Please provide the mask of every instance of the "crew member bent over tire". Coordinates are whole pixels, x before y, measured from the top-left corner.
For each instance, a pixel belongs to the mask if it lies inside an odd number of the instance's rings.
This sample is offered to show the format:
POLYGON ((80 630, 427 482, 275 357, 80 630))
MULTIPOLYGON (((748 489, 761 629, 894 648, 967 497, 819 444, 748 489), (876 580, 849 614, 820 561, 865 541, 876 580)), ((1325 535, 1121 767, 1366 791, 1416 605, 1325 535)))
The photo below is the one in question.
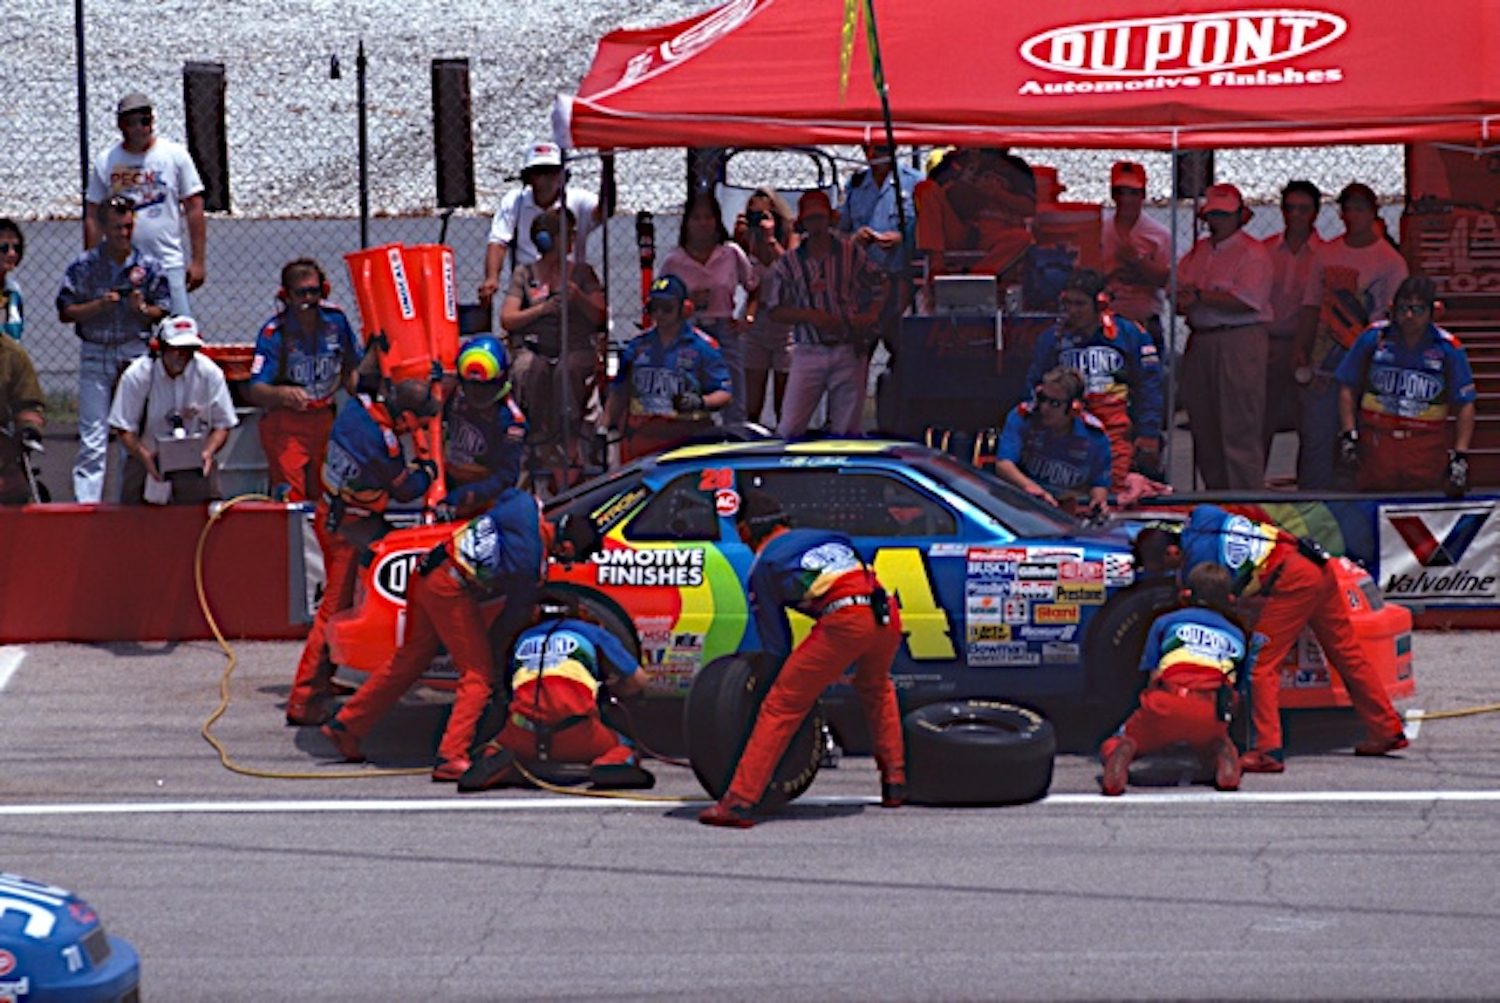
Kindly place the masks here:
POLYGON ((899 610, 845 536, 821 530, 791 528, 779 501, 760 489, 748 488, 736 516, 740 537, 757 552, 750 574, 750 595, 762 646, 769 656, 786 658, 762 704, 754 727, 724 796, 698 817, 703 824, 743 828, 754 825, 753 814, 788 744, 821 693, 854 663, 853 684, 872 732, 875 759, 882 778, 882 806, 897 807, 905 801, 905 754, 898 704, 889 672, 902 638, 899 610), (792 650, 785 608, 797 609, 817 620, 809 636, 792 650))

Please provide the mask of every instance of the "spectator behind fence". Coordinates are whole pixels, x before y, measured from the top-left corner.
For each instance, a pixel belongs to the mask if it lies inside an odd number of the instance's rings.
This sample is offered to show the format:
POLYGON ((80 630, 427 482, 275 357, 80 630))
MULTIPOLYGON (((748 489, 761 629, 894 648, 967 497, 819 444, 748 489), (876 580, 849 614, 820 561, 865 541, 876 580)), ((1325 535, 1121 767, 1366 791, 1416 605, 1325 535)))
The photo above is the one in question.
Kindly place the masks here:
POLYGON ((1357 486, 1360 491, 1411 492, 1442 488, 1453 498, 1465 494, 1468 480, 1467 454, 1475 428, 1477 395, 1467 354, 1454 336, 1433 323, 1437 287, 1430 278, 1412 276, 1403 281, 1395 294, 1392 322, 1377 324, 1360 335, 1338 368, 1342 435, 1341 461, 1358 469, 1357 486), (1457 413, 1451 449, 1447 422, 1450 412, 1457 413))
POLYGON ((1079 371, 1085 382, 1084 399, 1087 410, 1103 424, 1109 436, 1112 456, 1111 485, 1117 492, 1123 489, 1134 460, 1152 477, 1158 476, 1162 414, 1161 366, 1154 341, 1136 323, 1109 310, 1104 277, 1093 269, 1075 269, 1066 281, 1057 301, 1063 317, 1039 337, 1026 384, 1038 387, 1045 374, 1059 365, 1079 371))
POLYGON ((1200 213, 1210 230, 1178 265, 1179 287, 1178 310, 1187 316, 1191 331, 1181 367, 1182 398, 1189 414, 1196 464, 1208 490, 1257 489, 1264 485, 1265 452, 1262 438, 1265 406, 1265 377, 1272 268, 1266 249, 1241 229, 1251 216, 1237 188, 1229 184, 1214 184, 1208 190, 1200 213))
POLYGON ((23 302, 21 290, 15 276, 15 271, 23 261, 25 248, 24 237, 18 224, 8 217, 0 217, 0 333, 19 341, 23 335, 24 325, 23 302))
POLYGON ((1385 319, 1397 288, 1409 273, 1406 261, 1377 229, 1377 200, 1371 188, 1356 182, 1345 187, 1338 200, 1346 230, 1342 236, 1324 244, 1315 254, 1299 323, 1294 360, 1302 387, 1298 487, 1303 490, 1346 489, 1351 486, 1349 472, 1337 463, 1339 452, 1339 389, 1335 373, 1353 342, 1371 323, 1385 319))
POLYGON ((1142 213, 1146 195, 1146 173, 1142 164, 1121 160, 1110 168, 1110 193, 1116 205, 1115 213, 1104 219, 1101 234, 1102 265, 1112 299, 1111 310, 1139 325, 1148 333, 1160 352, 1164 343, 1163 320, 1166 311, 1165 287, 1170 276, 1172 261, 1172 238, 1166 227, 1142 213))
POLYGON ((150 100, 141 93, 129 93, 117 103, 117 122, 123 138, 103 153, 89 177, 85 218, 85 246, 94 247, 103 236, 96 222, 95 209, 112 196, 129 196, 137 209, 136 241, 141 250, 158 260, 169 285, 173 315, 190 316, 188 293, 203 285, 206 275, 206 224, 202 199, 203 183, 186 148, 154 134, 154 112, 150 100), (186 220, 190 253, 184 256, 181 227, 186 220))
POLYGON ((1085 504, 1093 515, 1103 514, 1107 509, 1111 464, 1110 441, 1102 423, 1086 411, 1084 404, 1085 379, 1078 370, 1060 365, 1046 372, 1035 387, 1033 399, 1017 405, 1005 419, 996 453, 995 474, 1035 498, 1055 506, 1065 506, 1069 512, 1085 504))
POLYGON ((677 247, 666 254, 658 268, 658 275, 678 275, 687 286, 694 306, 693 324, 716 340, 731 378, 731 400, 721 413, 725 424, 742 424, 747 418, 745 369, 741 340, 742 321, 734 316, 736 290, 742 287, 748 294, 757 288, 759 279, 742 247, 731 240, 722 218, 722 208, 712 191, 700 191, 693 195, 684 214, 677 247))
POLYGON ((912 194, 917 184, 924 180, 922 173, 909 165, 898 161, 893 147, 868 143, 863 147, 868 170, 858 171, 852 176, 839 205, 836 228, 864 250, 871 264, 886 275, 888 291, 879 316, 875 339, 883 340, 895 367, 899 350, 899 318, 910 301, 907 248, 901 227, 903 213, 898 211, 896 187, 898 183, 904 206, 905 234, 915 245, 916 220, 912 194))
POLYGON ((1268 457, 1275 434, 1284 431, 1297 431, 1300 424, 1299 388, 1295 378, 1295 339, 1300 323, 1301 312, 1317 251, 1324 243, 1314 228, 1321 201, 1321 191, 1309 181, 1297 180, 1287 184, 1281 194, 1281 212, 1284 224, 1284 232, 1267 237, 1263 243, 1272 259, 1273 277, 1270 302, 1272 318, 1268 326, 1268 356, 1266 380, 1266 408, 1263 439, 1268 457))
POLYGON ((78 398, 80 446, 73 470, 74 499, 83 504, 103 501, 109 431, 107 419, 116 383, 126 366, 147 352, 146 340, 153 324, 168 315, 171 299, 167 282, 158 261, 132 244, 136 214, 128 197, 113 196, 97 208, 103 241, 81 255, 67 268, 56 302, 61 323, 74 324, 81 343, 78 398))
POLYGON ((224 374, 215 362, 197 353, 204 343, 193 318, 170 316, 157 323, 151 353, 134 360, 120 378, 109 414, 110 426, 117 431, 127 456, 122 478, 122 502, 126 504, 200 504, 219 497, 214 459, 238 420, 224 374))
POLYGON ((0 336, 0 504, 23 504, 31 500, 31 488, 26 475, 24 450, 41 447, 44 422, 44 396, 30 357, 20 343, 6 336, 0 336))
POLYGON ((335 415, 335 393, 341 388, 352 394, 363 350, 342 309, 325 302, 329 292, 328 278, 315 260, 301 257, 283 266, 278 294, 281 310, 263 325, 257 337, 250 378, 244 389, 246 400, 264 409, 259 421, 259 434, 267 462, 268 483, 272 491, 290 501, 315 500, 328 437, 335 415))
POLYGON ((552 491, 562 491, 576 483, 582 468, 582 440, 595 432, 583 420, 600 360, 598 338, 607 318, 607 301, 600 281, 590 264, 570 259, 575 225, 571 211, 551 211, 535 217, 530 223, 530 238, 542 252, 537 260, 516 266, 501 310, 501 324, 517 346, 511 372, 516 394, 529 426, 530 469, 533 491, 544 481, 552 491), (568 344, 564 361, 562 321, 565 253, 561 239, 563 212, 567 212, 570 268, 567 284, 568 344), (567 380, 565 409, 563 379, 567 380))
POLYGON ((680 277, 671 275, 657 279, 649 290, 647 307, 655 325, 630 341, 621 350, 618 370, 611 384, 608 402, 608 426, 623 433, 619 454, 622 462, 679 444, 712 428, 712 412, 727 406, 731 397, 728 372, 714 340, 696 329, 688 318, 692 312, 689 290, 680 277))
POLYGON ((768 382, 773 381, 772 412, 780 416, 790 366, 791 326, 771 320, 769 309, 764 309, 761 291, 770 269, 787 252, 795 249, 802 239, 795 229, 791 209, 775 189, 761 187, 747 199, 746 211, 736 219, 735 239, 746 253, 754 270, 756 285, 749 295, 745 309, 746 330, 741 337, 746 389, 745 404, 748 420, 759 422, 764 409, 768 382))
POLYGON ((826 193, 813 189, 799 199, 799 224, 805 235, 798 249, 784 255, 771 270, 760 309, 770 308, 772 321, 792 324, 794 338, 787 392, 777 431, 782 438, 795 439, 805 435, 817 403, 827 394, 829 429, 834 436, 855 437, 862 435, 869 357, 865 347, 873 341, 885 296, 889 295, 884 276, 869 260, 861 246, 831 231, 836 217, 826 193))
MULTIPOLYGON (((561 208, 565 177, 562 150, 551 142, 536 142, 524 151, 521 175, 522 187, 511 190, 503 197, 495 214, 489 234, 485 264, 485 277, 477 290, 481 303, 489 304, 499 289, 500 277, 508 255, 513 266, 535 263, 543 254, 532 238, 532 223, 544 212, 561 208)), ((604 200, 579 187, 567 187, 566 208, 571 212, 570 229, 578 228, 574 245, 576 257, 583 258, 591 230, 600 224, 611 210, 612 192, 606 191, 604 200)))

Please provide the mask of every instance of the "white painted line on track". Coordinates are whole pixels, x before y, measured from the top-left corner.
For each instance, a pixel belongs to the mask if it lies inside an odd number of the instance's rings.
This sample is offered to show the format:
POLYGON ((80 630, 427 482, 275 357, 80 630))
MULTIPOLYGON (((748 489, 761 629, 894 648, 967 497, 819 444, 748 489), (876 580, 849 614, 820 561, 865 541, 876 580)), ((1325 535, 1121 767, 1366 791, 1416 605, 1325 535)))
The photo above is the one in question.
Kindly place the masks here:
POLYGON ((20 646, 0 646, 0 692, 4 691, 13 675, 25 659, 26 649, 20 646))
MULTIPOLYGON (((666 810, 675 807, 705 806, 711 802, 706 797, 676 801, 613 798, 553 796, 531 797, 433 799, 213 801, 0 805, 0 817, 90 815, 124 815, 281 814, 547 811, 591 808, 666 810)), ((1242 792, 1134 793, 1112 799, 1096 794, 1058 794, 1030 805, 1017 806, 1009 811, 1046 807, 1151 806, 1190 807, 1200 805, 1312 805, 1372 803, 1500 802, 1500 790, 1474 791, 1414 791, 1242 792)), ((874 797, 818 797, 798 799, 793 806, 828 807, 870 806, 879 803, 874 797)))

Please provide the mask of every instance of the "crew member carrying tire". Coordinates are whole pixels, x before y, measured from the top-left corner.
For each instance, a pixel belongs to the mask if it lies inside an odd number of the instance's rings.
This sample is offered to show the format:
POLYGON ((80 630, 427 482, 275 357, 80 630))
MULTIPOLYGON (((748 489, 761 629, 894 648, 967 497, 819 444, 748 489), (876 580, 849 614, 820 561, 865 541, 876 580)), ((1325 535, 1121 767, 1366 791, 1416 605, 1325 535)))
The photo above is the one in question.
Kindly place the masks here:
POLYGON ((761 644, 768 656, 786 659, 761 706, 753 729, 724 796, 698 817, 703 824, 749 829, 755 822, 753 814, 790 740, 823 691, 854 664, 853 683, 870 728, 876 762, 882 778, 882 807, 898 807, 905 801, 905 755, 901 721, 889 668, 903 637, 898 607, 844 535, 816 529, 793 529, 778 500, 762 489, 746 488, 735 515, 740 538, 757 552, 750 571, 750 596, 761 644), (810 634, 793 649, 786 609, 795 609, 817 620, 810 634))
POLYGON ((1251 672, 1251 749, 1240 758, 1243 772, 1274 773, 1284 772, 1279 694, 1281 665, 1303 628, 1310 624, 1329 662, 1343 680, 1355 710, 1367 729, 1368 738, 1354 747, 1356 756, 1380 756, 1407 746, 1402 723, 1380 681, 1378 671, 1363 652, 1351 622, 1349 610, 1327 553, 1313 541, 1297 538, 1273 524, 1256 522, 1213 505, 1198 505, 1191 513, 1180 540, 1182 566, 1190 569, 1205 561, 1228 568, 1236 595, 1260 594, 1267 597, 1254 629, 1266 637, 1251 672))
POLYGON ((628 698, 645 692, 649 677, 617 637, 601 626, 581 619, 576 612, 536 623, 517 638, 511 677, 511 700, 503 728, 497 737, 481 746, 472 767, 459 779, 458 790, 471 793, 522 781, 516 762, 529 769, 546 762, 589 765, 590 782, 598 789, 650 789, 655 778, 641 766, 636 752, 622 735, 603 723, 598 702, 602 685, 619 697, 628 698))
POLYGON ((1240 780, 1239 752, 1228 735, 1228 721, 1233 708, 1235 683, 1253 665, 1254 651, 1242 628, 1230 613, 1231 577, 1225 566, 1204 562, 1188 571, 1183 607, 1164 613, 1152 623, 1139 668, 1150 676, 1138 706, 1118 732, 1103 743, 1100 753, 1104 769, 1100 788, 1107 797, 1125 793, 1130 763, 1135 757, 1161 750, 1181 741, 1189 745, 1214 772, 1214 786, 1221 791, 1237 791, 1240 780))

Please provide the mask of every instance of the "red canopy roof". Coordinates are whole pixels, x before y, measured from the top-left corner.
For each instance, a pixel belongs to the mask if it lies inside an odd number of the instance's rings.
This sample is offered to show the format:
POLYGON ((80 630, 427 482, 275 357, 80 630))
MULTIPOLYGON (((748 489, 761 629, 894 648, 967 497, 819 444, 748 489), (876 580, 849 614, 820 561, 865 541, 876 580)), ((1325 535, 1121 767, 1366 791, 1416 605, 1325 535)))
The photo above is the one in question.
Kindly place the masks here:
MULTIPOLYGON (((1492 0, 1311 0, 1274 7, 1226 0, 1067 0, 1051 4, 995 0, 874 0, 891 109, 899 143, 1153 148, 1447 141, 1489 146, 1500 129, 1500 4, 1492 0)), ((845 0, 731 0, 722 6, 672 25, 615 31, 606 36, 575 98, 559 100, 558 137, 575 147, 736 146, 855 143, 884 132, 863 29, 857 30, 847 95, 840 95, 840 52, 845 0)))

